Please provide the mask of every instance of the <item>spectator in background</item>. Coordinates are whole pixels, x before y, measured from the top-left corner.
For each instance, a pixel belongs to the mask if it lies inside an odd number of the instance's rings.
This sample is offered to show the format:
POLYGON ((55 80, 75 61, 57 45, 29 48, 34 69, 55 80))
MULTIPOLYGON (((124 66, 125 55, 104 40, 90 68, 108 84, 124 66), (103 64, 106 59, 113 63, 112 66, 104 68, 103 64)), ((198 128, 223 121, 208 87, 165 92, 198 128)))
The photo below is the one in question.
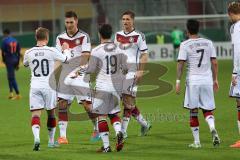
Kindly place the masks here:
POLYGON ((156 36, 156 40, 157 44, 164 44, 165 42, 165 36, 162 34, 157 34, 156 36))
POLYGON ((177 55, 180 45, 180 43, 184 40, 184 36, 183 31, 182 31, 175 26, 172 32, 171 31, 171 35, 173 47, 174 51, 173 49, 173 57, 176 62, 177 59, 177 55))
POLYGON ((21 98, 15 76, 15 70, 17 70, 19 69, 20 51, 20 46, 18 42, 15 38, 10 35, 10 31, 9 29, 5 29, 3 32, 3 38, 1 47, 2 53, 2 59, 4 64, 6 65, 7 73, 8 80, 10 93, 8 98, 13 100, 21 98), (14 97, 13 90, 14 89, 16 94, 14 97))

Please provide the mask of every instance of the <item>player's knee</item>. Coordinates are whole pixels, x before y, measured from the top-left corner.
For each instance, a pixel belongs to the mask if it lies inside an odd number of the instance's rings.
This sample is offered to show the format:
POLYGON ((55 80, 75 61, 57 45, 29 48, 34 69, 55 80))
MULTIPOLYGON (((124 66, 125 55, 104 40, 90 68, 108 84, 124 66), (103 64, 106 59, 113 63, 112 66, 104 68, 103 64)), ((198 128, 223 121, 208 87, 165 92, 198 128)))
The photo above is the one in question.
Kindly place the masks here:
POLYGON ((133 109, 135 106, 134 100, 131 98, 127 96, 124 96, 123 99, 123 104, 124 108, 129 109, 133 109))
POLYGON ((59 111, 61 110, 64 111, 62 110, 67 110, 68 105, 68 101, 64 99, 60 98, 58 98, 58 105, 59 111))
POLYGON ((98 119, 98 126, 99 132, 108 132, 109 130, 107 122, 106 116, 99 116, 98 119))
POLYGON ((120 122, 121 120, 117 113, 115 114, 108 114, 108 116, 111 122, 111 124, 113 124, 117 122, 120 122))
POLYGON ((50 114, 49 116, 48 114, 47 126, 48 128, 52 128, 56 127, 56 119, 54 115, 50 114))
POLYGON ((123 113, 124 117, 131 117, 132 113, 132 110, 130 109, 124 108, 124 112, 123 113))
POLYGON ((189 124, 190 122, 190 127, 198 127, 199 126, 198 115, 198 109, 191 109, 190 112, 190 120, 189 124))
POLYGON ((213 117, 213 110, 205 110, 203 109, 202 111, 205 118, 206 119, 211 117, 212 119, 213 117))

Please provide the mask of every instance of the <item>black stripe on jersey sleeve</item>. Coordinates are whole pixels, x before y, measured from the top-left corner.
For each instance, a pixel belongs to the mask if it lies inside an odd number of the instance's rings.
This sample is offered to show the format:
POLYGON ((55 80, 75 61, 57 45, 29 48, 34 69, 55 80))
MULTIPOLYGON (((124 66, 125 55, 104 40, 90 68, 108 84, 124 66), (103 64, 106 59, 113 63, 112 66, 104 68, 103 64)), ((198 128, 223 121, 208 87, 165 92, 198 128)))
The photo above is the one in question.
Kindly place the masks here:
POLYGON ((24 67, 29 67, 29 65, 24 64, 23 63, 24 67))
POLYGON ((186 60, 180 59, 178 59, 178 62, 182 61, 186 62, 186 60))
POLYGON ((147 48, 139 51, 143 52, 145 51, 149 49, 147 48))

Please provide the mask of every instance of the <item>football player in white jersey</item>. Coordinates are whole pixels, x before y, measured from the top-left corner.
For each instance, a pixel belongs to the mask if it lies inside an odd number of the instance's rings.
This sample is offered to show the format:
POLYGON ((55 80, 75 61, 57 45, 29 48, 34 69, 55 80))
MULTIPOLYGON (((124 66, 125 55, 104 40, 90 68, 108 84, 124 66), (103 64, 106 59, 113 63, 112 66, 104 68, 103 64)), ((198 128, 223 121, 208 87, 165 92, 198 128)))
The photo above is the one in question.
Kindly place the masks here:
MULTIPOLYGON (((232 44, 233 48, 233 64, 234 64, 232 76, 232 85, 234 86, 238 85, 237 84, 236 78, 240 76, 240 2, 238 1, 234 2, 229 3, 228 8, 228 14, 231 21, 233 23, 230 29, 231 39, 232 44)), ((237 97, 236 102, 238 113, 238 119, 237 124, 238 122, 238 130, 240 135, 240 98, 238 98, 237 97)), ((236 148, 240 148, 240 140, 231 145, 230 147, 236 148)))
POLYGON ((68 57, 60 52, 55 48, 47 46, 49 38, 49 33, 48 29, 42 28, 41 27, 36 30, 36 35, 35 35, 37 42, 36 46, 26 51, 24 57, 23 64, 31 69, 30 100, 30 110, 32 114, 32 130, 34 137, 34 146, 33 150, 38 152, 40 145, 40 122, 41 110, 46 109, 48 114, 47 125, 48 129, 49 137, 48 147, 52 148, 57 146, 54 141, 54 137, 56 128, 56 121, 55 117, 54 110, 56 106, 57 100, 56 92, 50 87, 49 82, 49 78, 51 74, 54 70, 54 65, 57 60, 62 62, 66 62, 69 56, 70 59, 70 51, 68 57))
POLYGON ((122 82, 121 84, 122 76, 122 69, 126 68, 126 61, 126 57, 124 60, 124 54, 121 54, 121 50, 111 41, 112 29, 111 25, 107 24, 103 24, 99 29, 99 33, 100 39, 101 44, 96 47, 92 50, 91 55, 88 66, 87 73, 97 73, 96 84, 94 96, 92 103, 93 106, 91 111, 99 116, 97 117, 99 134, 103 142, 103 146, 97 151, 102 152, 111 152, 109 140, 109 130, 107 120, 107 116, 108 114, 112 124, 117 136, 116 150, 119 151, 123 148, 123 134, 121 131, 121 120, 118 115, 120 111, 120 97, 122 89, 122 82))
POLYGON ((75 73, 77 68, 81 65, 86 64, 90 55, 91 48, 90 39, 88 34, 78 29, 78 18, 75 12, 69 11, 65 13, 65 23, 66 31, 58 35, 56 39, 56 47, 61 51, 66 47, 70 49, 71 53, 71 59, 69 64, 63 64, 59 80, 58 89, 58 95, 59 117, 59 121, 58 123, 60 131, 60 136, 58 140, 59 144, 67 144, 68 140, 66 134, 67 126, 69 117, 67 112, 75 96, 77 99, 78 103, 82 103, 85 109, 89 114, 89 116, 92 120, 95 127, 96 124, 95 119, 91 117, 91 113, 89 111, 91 104, 91 95, 89 83, 90 79, 86 74, 80 75, 73 79, 71 76, 75 73))
POLYGON ((177 72, 176 89, 176 93, 179 94, 180 92, 180 81, 183 71, 184 64, 186 61, 187 65, 186 90, 185 93, 184 107, 190 110, 190 125, 194 139, 194 143, 189 145, 189 147, 196 148, 200 148, 201 146, 199 136, 199 128, 198 113, 198 109, 202 109, 203 114, 207 123, 208 123, 213 140, 213 145, 217 146, 221 143, 215 127, 213 112, 215 108, 214 93, 219 88, 217 74, 218 76, 218 66, 216 58, 216 52, 213 44, 210 40, 198 37, 199 27, 199 21, 191 19, 187 21, 187 32, 189 39, 181 43, 178 58, 177 72))
POLYGON ((127 61, 129 68, 126 78, 123 82, 123 87, 122 96, 124 109, 123 116, 122 126, 122 130, 124 134, 124 138, 127 138, 127 129, 129 121, 131 116, 133 116, 141 126, 141 136, 145 136, 151 127, 150 123, 146 121, 140 112, 136 105, 135 100, 137 92, 137 85, 143 75, 144 70, 144 66, 147 62, 148 56, 147 50, 148 50, 144 34, 134 29, 134 22, 135 14, 131 11, 127 11, 122 14, 122 24, 123 30, 116 33, 114 42, 122 49, 124 54, 128 57, 127 61))

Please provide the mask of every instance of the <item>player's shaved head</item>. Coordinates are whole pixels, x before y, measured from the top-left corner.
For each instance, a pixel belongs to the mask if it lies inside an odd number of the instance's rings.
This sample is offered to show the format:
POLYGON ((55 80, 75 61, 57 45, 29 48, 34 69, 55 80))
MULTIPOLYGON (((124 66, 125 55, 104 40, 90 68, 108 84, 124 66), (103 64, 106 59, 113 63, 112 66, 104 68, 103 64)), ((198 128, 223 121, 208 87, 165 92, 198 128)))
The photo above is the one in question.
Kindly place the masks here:
POLYGON ((129 10, 127 11, 126 11, 122 14, 122 18, 124 15, 129 15, 133 20, 135 17, 135 13, 129 10))
POLYGON ((198 34, 199 30, 199 21, 198 21, 194 19, 189 19, 187 22, 187 29, 188 31, 191 35, 198 34))
POLYGON ((48 40, 49 36, 49 30, 45 28, 41 27, 37 28, 36 31, 35 36, 37 41, 48 40))
POLYGON ((65 14, 65 18, 72 18, 73 16, 74 19, 78 19, 77 14, 73 11, 67 11, 65 14))
POLYGON ((112 28, 110 24, 104 24, 99 27, 99 32, 100 36, 104 39, 110 39, 112 34, 112 28))
POLYGON ((240 1, 235 1, 228 4, 228 13, 239 14, 240 14, 240 1))

